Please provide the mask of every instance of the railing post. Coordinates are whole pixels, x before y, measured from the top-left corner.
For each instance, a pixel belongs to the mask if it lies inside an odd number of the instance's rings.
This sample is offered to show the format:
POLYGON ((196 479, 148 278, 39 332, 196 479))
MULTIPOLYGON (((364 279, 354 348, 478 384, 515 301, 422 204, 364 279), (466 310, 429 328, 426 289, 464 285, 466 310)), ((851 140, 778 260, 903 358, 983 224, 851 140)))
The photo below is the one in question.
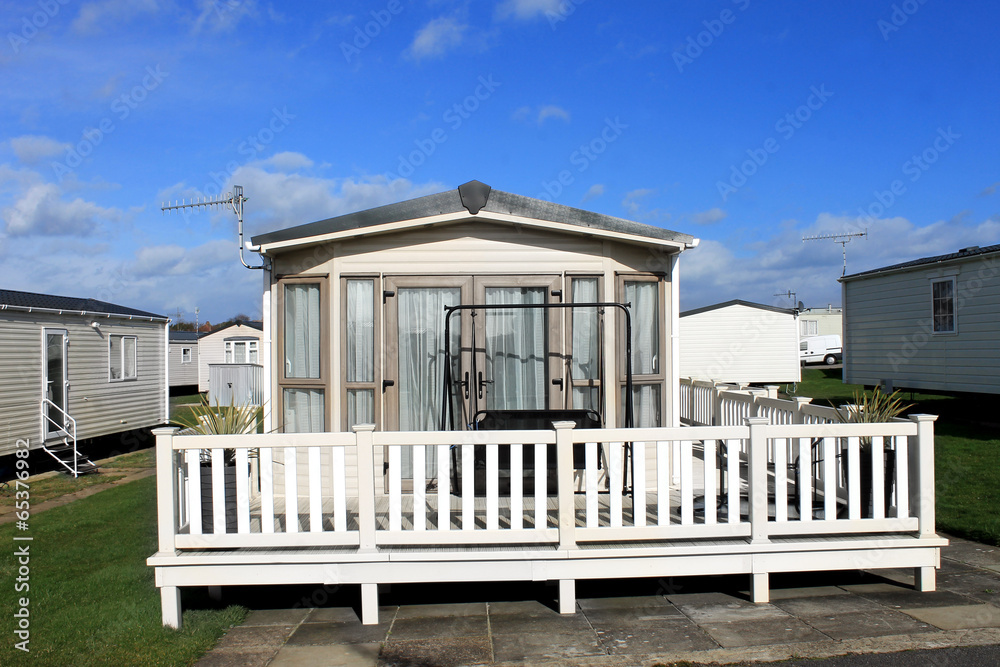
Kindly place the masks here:
POLYGON ((573 478, 573 452, 572 429, 576 426, 575 422, 552 422, 556 433, 556 454, 558 503, 559 549, 576 549, 575 532, 576 517, 573 478))
MULTIPOLYGON (((937 416, 925 414, 916 414, 909 417, 917 426, 917 435, 909 444, 909 456, 913 464, 909 465, 910 507, 918 509, 919 537, 931 537, 936 534, 935 515, 934 430, 934 426, 937 416)), ((905 465, 909 462, 897 461, 897 466, 905 465)))
POLYGON ((376 548, 375 486, 374 481, 374 454, 373 433, 375 429, 375 424, 360 424, 353 427, 356 439, 358 482, 358 522, 360 537, 359 552, 374 552, 376 548))
POLYGON ((811 402, 812 398, 808 397, 792 397, 791 400, 794 404, 793 413, 793 423, 797 424, 801 424, 805 423, 805 417, 802 410, 803 407, 811 402))
POLYGON ((164 427, 151 430, 156 439, 156 451, 157 505, 158 529, 158 552, 171 554, 175 553, 175 536, 177 528, 177 475, 175 469, 175 453, 172 443, 173 438, 180 429, 176 427, 164 427))
POLYGON ((768 419, 763 417, 751 417, 744 420, 750 431, 748 449, 749 466, 748 471, 749 480, 748 493, 749 515, 751 526, 751 543, 769 542, 768 533, 768 452, 767 428, 769 424, 768 419))
POLYGON ((709 425, 724 425, 724 422, 722 414, 722 392, 724 391, 720 383, 714 383, 712 390, 712 413, 709 425))

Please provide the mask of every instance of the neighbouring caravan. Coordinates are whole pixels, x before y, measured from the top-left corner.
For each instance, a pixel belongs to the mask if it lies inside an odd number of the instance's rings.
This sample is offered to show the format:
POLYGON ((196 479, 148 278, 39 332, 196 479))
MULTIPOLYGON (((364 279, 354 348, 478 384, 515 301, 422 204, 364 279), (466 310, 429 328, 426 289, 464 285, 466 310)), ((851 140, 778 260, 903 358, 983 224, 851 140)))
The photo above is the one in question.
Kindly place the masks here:
POLYGON ((821 335, 802 338, 800 342, 800 358, 802 363, 823 363, 827 365, 833 365, 843 360, 843 349, 840 335, 821 335))
POLYGON ((170 330, 169 335, 169 373, 170 385, 172 389, 183 387, 195 388, 198 384, 199 354, 199 333, 191 331, 180 331, 170 330))
POLYGON ((197 382, 199 392, 210 392, 210 367, 214 365, 233 364, 260 366, 262 358, 260 352, 263 324, 259 321, 240 321, 236 323, 201 335, 199 342, 198 377, 197 382))
POLYGON ((0 289, 0 456, 14 453, 19 441, 28 441, 30 449, 43 449, 61 461, 67 470, 76 473, 87 472, 87 462, 73 457, 76 441, 163 424, 168 421, 168 319, 163 316, 93 299, 66 297, 0 289))
POLYGON ((844 381, 849 383, 938 392, 1000 393, 1000 245, 967 247, 953 253, 924 258, 841 277, 844 309, 844 343, 848 351, 844 366, 844 381))
POLYGON ((740 384, 792 383, 800 381, 800 363, 798 357, 798 333, 795 311, 741 300, 734 300, 680 313, 680 377, 740 384))

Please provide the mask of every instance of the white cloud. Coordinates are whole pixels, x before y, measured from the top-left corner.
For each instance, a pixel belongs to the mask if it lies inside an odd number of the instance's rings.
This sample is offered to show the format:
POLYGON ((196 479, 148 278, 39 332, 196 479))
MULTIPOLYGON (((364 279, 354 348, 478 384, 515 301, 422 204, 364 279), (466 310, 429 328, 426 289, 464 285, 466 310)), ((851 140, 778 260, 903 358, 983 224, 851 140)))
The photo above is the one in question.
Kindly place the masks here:
MULTIPOLYGON (((198 33, 206 29, 216 32, 227 32, 233 30, 243 18, 257 16, 259 12, 255 0, 198 0, 199 14, 194 23, 193 32, 198 33)), ((276 22, 280 22, 281 18, 272 11, 269 6, 269 17, 276 22)))
POLYGON ((179 245, 171 245, 149 246, 141 248, 135 253, 136 260, 132 272, 136 277, 161 276, 195 276, 231 262, 238 262, 238 250, 232 240, 220 240, 209 241, 193 248, 186 248, 179 245))
POLYGON ((59 235, 88 236, 94 234, 103 222, 119 220, 122 212, 112 208, 105 208, 81 198, 66 200, 59 186, 51 183, 44 183, 39 180, 21 189, 14 202, 0 211, 0 216, 4 220, 6 233, 11 236, 24 236, 33 235, 52 236, 59 235))
POLYGON ((622 205, 629 215, 637 215, 641 209, 641 201, 656 193, 654 189, 637 189, 627 192, 622 202, 622 205))
POLYGON ((721 221, 727 217, 727 212, 717 207, 702 212, 696 213, 692 216, 692 220, 697 224, 702 225, 712 224, 721 221))
POLYGON ((990 196, 994 194, 1000 186, 1000 180, 990 185, 985 188, 980 192, 980 196, 990 196))
POLYGON ((463 23, 456 17, 440 17, 431 21, 418 31, 413 42, 409 48, 409 55, 417 60, 428 57, 439 57, 448 51, 460 45, 464 38, 464 34, 469 25, 463 23))
POLYGON ((593 184, 588 190, 583 199, 584 202, 589 201, 598 197, 602 196, 605 192, 605 186, 602 184, 593 184))
POLYGON ((512 17, 523 20, 530 19, 550 13, 558 13, 561 5, 564 0, 504 0, 497 8, 497 16, 502 19, 512 17))
POLYGON ((45 160, 59 155, 70 148, 70 144, 58 141, 49 137, 36 135, 25 135, 10 139, 10 144, 13 151, 18 160, 25 164, 34 166, 45 160))
POLYGON ((737 298, 763 303, 787 306, 788 302, 772 295, 790 290, 807 306, 841 304, 841 287, 838 280, 844 270, 841 244, 826 240, 802 242, 804 236, 854 233, 868 227, 869 239, 853 239, 847 246, 847 273, 854 273, 925 257, 949 253, 971 245, 987 245, 1000 242, 1000 221, 986 220, 977 224, 957 224, 942 220, 919 228, 902 216, 865 222, 852 217, 823 213, 808 227, 788 225, 772 237, 748 245, 704 238, 697 248, 683 253, 681 263, 681 281, 682 311, 737 298))
POLYGON ((283 171, 290 171, 309 168, 313 166, 314 162, 302 153, 287 151, 278 153, 263 161, 261 164, 267 165, 283 171))
POLYGON ((540 126, 548 118, 555 118, 569 122, 570 118, 570 114, 565 110, 555 105, 548 105, 543 107, 539 111, 537 121, 540 126))
POLYGON ((115 27, 142 14, 154 14, 161 10, 157 0, 99 0, 82 4, 79 13, 72 23, 72 28, 79 33, 89 34, 102 33, 109 27, 115 27))

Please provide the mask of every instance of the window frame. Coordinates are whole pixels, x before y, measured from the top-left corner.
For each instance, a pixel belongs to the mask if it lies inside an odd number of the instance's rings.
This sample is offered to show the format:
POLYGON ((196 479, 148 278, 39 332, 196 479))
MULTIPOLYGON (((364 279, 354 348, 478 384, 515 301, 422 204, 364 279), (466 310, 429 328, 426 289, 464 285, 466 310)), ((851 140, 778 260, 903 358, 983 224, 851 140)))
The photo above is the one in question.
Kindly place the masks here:
MULTIPOLYGON (((616 273, 616 295, 620 303, 625 303, 626 283, 639 282, 657 283, 658 329, 658 372, 651 374, 637 374, 633 369, 632 380, 632 388, 643 386, 659 386, 659 418, 657 427, 662 426, 667 415, 667 389, 666 385, 667 347, 666 330, 670 323, 664 316, 666 312, 666 295, 667 283, 665 273, 616 273)), ((624 428, 625 421, 624 402, 626 387, 626 340, 624 316, 619 319, 616 358, 617 388, 616 397, 618 409, 618 425, 624 428)))
POLYGON ((251 340, 230 340, 224 341, 225 345, 225 363, 230 364, 259 364, 259 341, 255 339, 251 340), (245 344, 244 361, 240 362, 235 362, 235 344, 245 344), (257 361, 251 361, 251 352, 257 357, 257 361))
POLYGON ((278 277, 275 283, 277 295, 276 299, 277 317, 276 356, 278 360, 276 378, 278 391, 275 399, 277 412, 276 419, 278 432, 285 432, 284 413, 284 398, 285 390, 323 390, 324 432, 330 432, 332 427, 331 416, 331 405, 330 368, 332 361, 330 352, 331 326, 329 295, 329 273, 282 277, 278 277), (296 284, 315 284, 319 286, 320 318, 320 353, 319 378, 290 378, 285 376, 286 366, 283 360, 285 352, 285 287, 296 284))
POLYGON ((340 333, 340 391, 341 428, 345 431, 349 430, 348 394, 352 390, 371 390, 374 396, 373 411, 376 430, 381 429, 383 395, 380 339, 381 341, 382 311, 385 300, 380 274, 351 274, 341 276, 340 285, 340 320, 343 324, 343 329, 340 333), (348 282, 360 280, 372 281, 373 285, 373 334, 372 338, 373 350, 373 367, 372 382, 347 382, 348 332, 347 328, 348 314, 348 282))
POLYGON ((957 286, 957 280, 956 276, 946 276, 930 278, 930 299, 931 321, 931 329, 933 335, 958 335, 958 329, 957 286), (934 292, 935 286, 944 283, 949 283, 951 286, 951 294, 949 298, 951 303, 951 314, 950 312, 952 327, 949 329, 938 329, 936 308, 938 300, 934 292))
MULTIPOLYGON (((598 393, 598 411, 603 417, 607 416, 605 371, 604 364, 605 352, 602 339, 597 340, 598 369, 597 378, 574 378, 572 374, 572 368, 574 360, 574 334, 573 330, 574 308, 570 308, 565 320, 566 336, 564 347, 566 359, 566 368, 565 373, 568 380, 566 400, 569 407, 576 409, 574 398, 576 389, 596 389, 598 393)), ((574 281, 579 280, 597 280, 597 297, 595 301, 604 302, 604 274, 583 273, 585 274, 566 274, 566 286, 567 302, 573 303, 574 281)), ((607 322, 607 314, 606 309, 598 309, 598 328, 600 332, 607 322)))
POLYGON ((192 363, 192 347, 182 347, 180 356, 181 358, 180 364, 187 364, 192 363))
POLYGON ((138 338, 136 335, 124 334, 108 334, 108 382, 119 382, 136 381, 138 378, 138 338), (121 376, 117 378, 113 376, 112 358, 113 342, 116 338, 119 342, 119 360, 121 376), (132 361, 133 375, 126 377, 126 348, 125 341, 130 339, 133 343, 132 348, 132 361))

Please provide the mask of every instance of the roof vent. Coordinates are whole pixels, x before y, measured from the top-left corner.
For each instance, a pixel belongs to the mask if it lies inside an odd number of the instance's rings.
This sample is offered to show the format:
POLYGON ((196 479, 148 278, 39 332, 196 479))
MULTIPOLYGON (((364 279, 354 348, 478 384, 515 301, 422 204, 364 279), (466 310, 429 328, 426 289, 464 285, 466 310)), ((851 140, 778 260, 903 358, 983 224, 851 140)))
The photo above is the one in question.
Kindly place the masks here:
POLYGON ((476 180, 474 180, 459 186, 458 190, 461 198, 462 204, 472 215, 476 215, 481 209, 485 207, 491 192, 491 187, 476 180))
POLYGON ((980 251, 980 246, 971 246, 969 247, 963 248, 959 250, 959 254, 969 254, 980 251))

